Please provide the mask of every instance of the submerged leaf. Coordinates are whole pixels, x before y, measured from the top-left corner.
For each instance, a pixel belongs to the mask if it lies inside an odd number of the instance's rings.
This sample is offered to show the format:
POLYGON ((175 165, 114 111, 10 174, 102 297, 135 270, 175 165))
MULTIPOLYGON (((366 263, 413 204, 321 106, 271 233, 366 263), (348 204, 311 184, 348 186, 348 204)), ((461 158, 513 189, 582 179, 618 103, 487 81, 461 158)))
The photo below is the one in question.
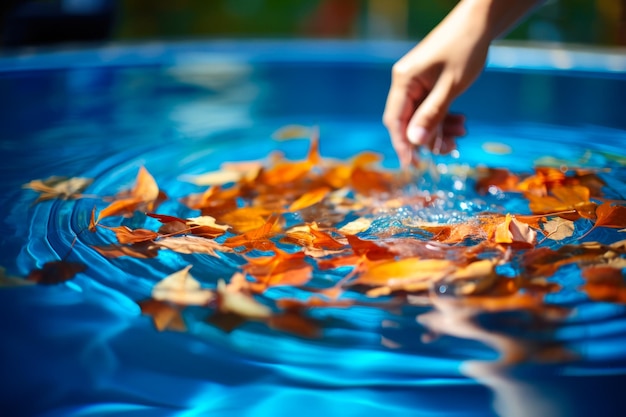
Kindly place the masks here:
POLYGON ((30 272, 26 279, 39 284, 50 285, 61 283, 73 279, 75 275, 84 271, 87 269, 86 265, 81 263, 65 261, 53 261, 45 263, 41 269, 36 269, 30 272))

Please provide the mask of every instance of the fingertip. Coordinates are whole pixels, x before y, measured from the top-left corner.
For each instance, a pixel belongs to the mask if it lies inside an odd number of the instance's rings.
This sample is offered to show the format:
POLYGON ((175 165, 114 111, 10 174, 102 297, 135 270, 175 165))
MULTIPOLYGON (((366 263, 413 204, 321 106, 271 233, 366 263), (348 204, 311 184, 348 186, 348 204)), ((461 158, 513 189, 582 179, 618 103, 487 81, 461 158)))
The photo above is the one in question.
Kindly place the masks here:
POLYGON ((411 125, 407 130, 407 137, 410 142, 414 145, 419 146, 426 145, 430 136, 428 130, 421 126, 411 125))

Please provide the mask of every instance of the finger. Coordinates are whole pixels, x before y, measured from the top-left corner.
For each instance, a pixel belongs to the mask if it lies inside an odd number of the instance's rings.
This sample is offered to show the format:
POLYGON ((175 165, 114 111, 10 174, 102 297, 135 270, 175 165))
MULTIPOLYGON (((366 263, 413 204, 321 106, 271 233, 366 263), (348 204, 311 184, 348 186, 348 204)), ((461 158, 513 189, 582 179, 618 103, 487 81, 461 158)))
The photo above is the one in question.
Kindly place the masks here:
POLYGON ((463 136, 467 134, 466 128, 464 124, 449 124, 444 121, 444 123, 442 127, 442 134, 445 136, 452 136, 456 137, 463 136))
POLYGON ((455 137, 453 136, 445 136, 444 134, 443 138, 439 151, 440 155, 446 155, 450 153, 456 149, 457 148, 456 143, 455 137))
POLYGON ((438 125, 443 122, 453 95, 452 92, 452 83, 441 77, 432 90, 417 109, 409 122, 407 129, 407 137, 409 141, 415 145, 422 146, 432 146, 432 144, 438 125))
POLYGON ((407 125, 412 113, 412 102, 405 94, 402 90, 392 85, 388 97, 387 102, 383 116, 383 122, 389 133, 393 147, 399 159, 402 166, 407 166, 412 161, 413 147, 406 136, 407 125))

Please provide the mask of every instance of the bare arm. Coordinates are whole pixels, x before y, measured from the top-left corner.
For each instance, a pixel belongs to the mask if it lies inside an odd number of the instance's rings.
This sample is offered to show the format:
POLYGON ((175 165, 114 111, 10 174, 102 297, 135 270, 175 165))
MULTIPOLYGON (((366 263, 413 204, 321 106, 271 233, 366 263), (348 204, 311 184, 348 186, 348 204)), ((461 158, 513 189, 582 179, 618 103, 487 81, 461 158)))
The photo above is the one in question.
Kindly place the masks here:
POLYGON ((464 116, 447 114, 452 101, 472 84, 481 72, 485 64, 489 47, 492 40, 511 27, 540 1, 536 0, 461 0, 453 10, 421 42, 394 65, 392 73, 392 81, 383 117, 383 121, 390 134, 393 146, 403 166, 413 162, 413 146, 426 146, 432 149, 437 135, 439 135, 441 150, 444 154, 454 149, 454 137, 465 135, 464 116))

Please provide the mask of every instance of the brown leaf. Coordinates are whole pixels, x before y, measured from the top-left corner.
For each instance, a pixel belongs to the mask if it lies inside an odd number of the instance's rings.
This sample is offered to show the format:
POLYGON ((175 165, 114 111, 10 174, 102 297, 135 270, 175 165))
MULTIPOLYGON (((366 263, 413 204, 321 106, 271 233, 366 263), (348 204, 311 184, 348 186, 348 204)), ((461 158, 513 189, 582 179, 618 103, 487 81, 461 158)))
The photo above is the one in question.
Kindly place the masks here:
POLYGON ((85 264, 65 261, 53 261, 45 263, 41 269, 37 269, 30 272, 30 274, 25 278, 30 281, 45 285, 51 285, 61 283, 73 279, 75 275, 86 270, 87 268, 85 264))
POLYGON ((157 238, 159 234, 150 230, 144 229, 131 229, 126 226, 120 226, 114 227, 107 228, 114 232, 119 243, 122 244, 132 244, 151 241, 157 238))
POLYGON ((158 247, 151 242, 139 242, 139 243, 127 245, 119 245, 115 244, 104 246, 92 246, 92 248, 102 255, 108 258, 116 258, 124 256, 128 256, 140 259, 146 259, 158 257, 158 247))
POLYGON ((166 302, 152 299, 148 299, 138 303, 143 314, 151 317, 155 326, 159 331, 170 330, 182 332, 187 330, 184 320, 181 313, 180 307, 174 306, 166 302))

